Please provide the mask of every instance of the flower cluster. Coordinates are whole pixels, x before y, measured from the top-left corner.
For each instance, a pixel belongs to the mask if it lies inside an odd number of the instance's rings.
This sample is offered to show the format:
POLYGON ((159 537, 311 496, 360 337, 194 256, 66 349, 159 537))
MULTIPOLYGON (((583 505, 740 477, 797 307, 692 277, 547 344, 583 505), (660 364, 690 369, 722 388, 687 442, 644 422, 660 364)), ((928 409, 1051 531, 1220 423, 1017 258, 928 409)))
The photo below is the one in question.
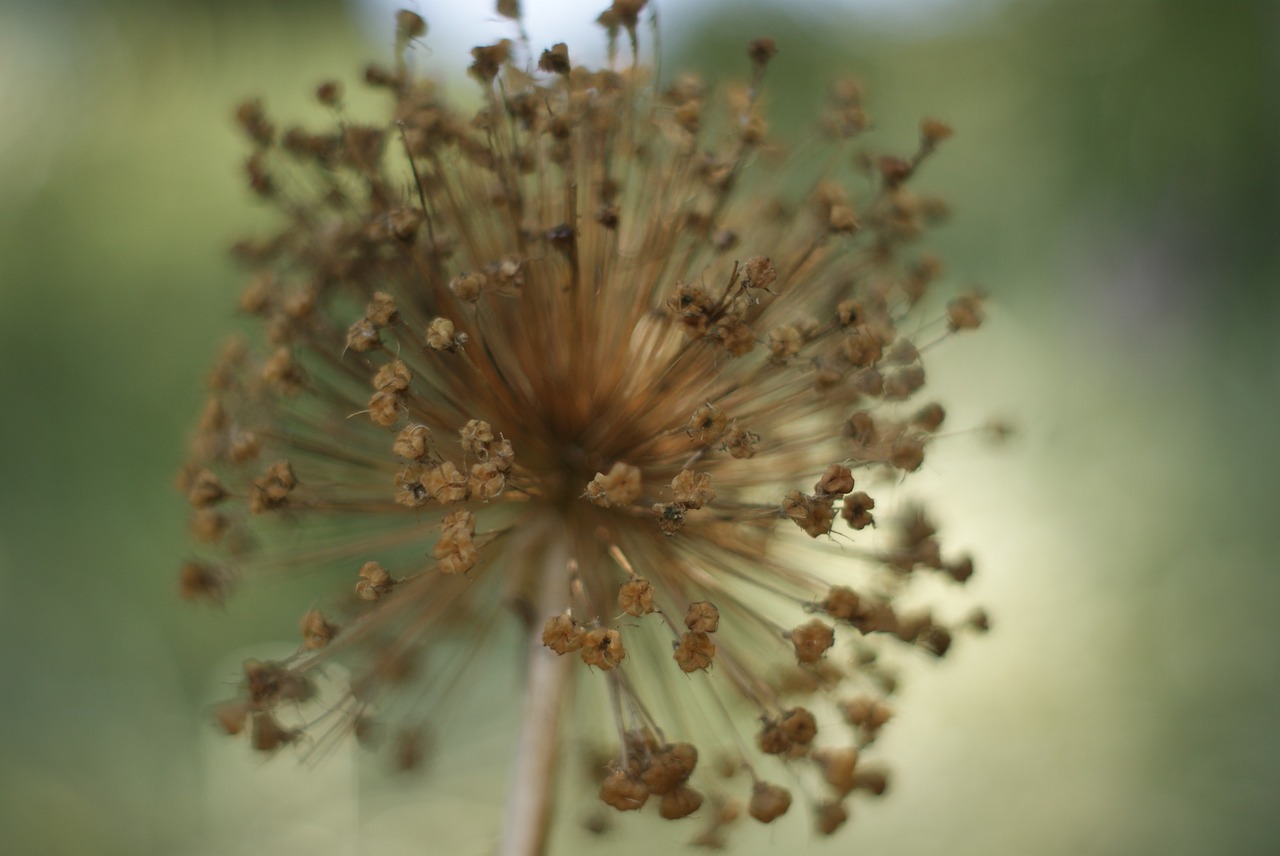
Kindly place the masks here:
MULTIPOLYGON (((916 151, 902 157, 871 153, 859 139, 869 124, 857 84, 836 84, 819 134, 790 148, 772 139, 758 101, 775 45, 765 38, 748 46, 745 85, 715 93, 691 75, 660 83, 636 57, 644 0, 618 0, 601 17, 612 43, 625 37, 633 56, 597 70, 575 64, 562 43, 539 52, 507 40, 472 51, 479 108, 460 111, 433 81, 410 74, 405 55, 426 30, 417 14, 397 15, 398 63, 366 70, 365 82, 386 92, 390 117, 369 125, 347 116, 339 83, 323 83, 315 95, 336 117, 330 130, 279 129, 258 101, 241 106, 237 118, 250 140, 249 187, 281 212, 282 229, 235 248, 252 273, 239 307, 262 324, 257 344, 234 338, 216 364, 183 479, 198 548, 180 574, 185 596, 216 601, 259 574, 301 569, 336 580, 320 610, 303 603, 298 651, 284 660, 245 663, 242 696, 218 708, 220 726, 269 753, 292 741, 387 735, 400 765, 416 764, 430 706, 474 666, 474 648, 512 611, 530 626, 531 692, 572 693, 573 735, 605 746, 596 770, 600 800, 621 812, 653 805, 663 818, 704 817, 697 842, 715 845, 742 811, 767 824, 802 800, 824 834, 842 826, 854 794, 883 794, 888 777, 868 751, 892 715, 894 649, 944 656, 958 627, 985 627, 981 612, 947 621, 909 597, 921 575, 964 583, 973 563, 943 551, 927 514, 914 504, 885 515, 903 477, 919 469, 946 416, 940 404, 923 401, 924 351, 983 318, 977 295, 931 300, 940 262, 910 249, 946 207, 912 188, 920 167, 952 130, 940 121, 924 121, 916 151), (308 707, 316 671, 338 659, 353 671, 344 700, 317 713, 308 707), (795 167, 827 163, 817 179, 795 167)), ((541 740, 565 733, 546 715, 541 740)))

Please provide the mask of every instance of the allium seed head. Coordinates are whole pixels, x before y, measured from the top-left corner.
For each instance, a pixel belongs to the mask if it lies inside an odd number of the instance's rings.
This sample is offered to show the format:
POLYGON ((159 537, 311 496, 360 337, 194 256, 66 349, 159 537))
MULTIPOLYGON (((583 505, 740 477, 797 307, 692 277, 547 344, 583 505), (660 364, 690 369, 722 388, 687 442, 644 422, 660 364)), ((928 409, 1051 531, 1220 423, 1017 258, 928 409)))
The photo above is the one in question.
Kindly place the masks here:
MULTIPOLYGON (((907 155, 854 151, 868 122, 856 84, 836 86, 820 134, 787 147, 769 137, 760 104, 766 69, 780 49, 770 38, 752 42, 743 61, 748 87, 720 95, 687 76, 659 85, 640 60, 599 70, 576 65, 563 43, 539 51, 510 40, 472 50, 478 108, 451 104, 434 81, 411 76, 404 56, 428 31, 421 16, 403 11, 395 19, 397 65, 365 74, 388 98, 387 114, 365 124, 342 114, 342 86, 326 81, 315 96, 339 115, 326 131, 278 130, 258 100, 236 113, 252 149, 248 184, 282 211, 278 231, 237 248, 253 272, 239 306, 263 326, 258 346, 231 345, 215 370, 183 479, 199 553, 180 572, 184 597, 217 601, 257 574, 286 568, 336 572, 322 607, 300 602, 300 648, 282 662, 246 663, 242 697, 218 709, 219 724, 269 754, 289 744, 373 733, 380 719, 399 720, 388 733, 422 735, 418 665, 434 646, 458 643, 467 650, 432 686, 446 685, 471 667, 471 644, 514 610, 530 625, 530 690, 522 730, 543 743, 522 748, 511 799, 544 806, 559 713, 608 726, 598 792, 605 805, 678 819, 700 811, 711 823, 698 840, 722 843, 726 826, 744 812, 766 824, 788 811, 795 792, 826 835, 844 824, 851 791, 884 792, 886 775, 860 759, 889 718, 894 678, 877 655, 895 648, 945 655, 956 629, 986 627, 985 614, 951 627, 917 604, 903 612, 916 573, 962 584, 974 571, 970 557, 944 557, 932 522, 915 506, 895 515, 895 483, 922 466, 945 412, 921 398, 928 347, 982 323, 981 298, 969 293, 928 310, 939 263, 911 249, 943 209, 913 190, 923 162, 953 131, 930 119, 907 155), (311 675, 336 660, 354 670, 346 696, 313 712, 311 675), (819 180, 795 178, 818 159, 830 164, 819 180), (699 758, 715 757, 728 778, 699 767, 699 758), (789 789, 756 775, 803 780, 789 789)), ((618 0, 598 18, 612 42, 624 34, 637 58, 645 0, 618 0)), ((421 740, 386 741, 401 767, 418 766, 421 740)), ((519 3, 501 2, 500 14, 518 19, 519 3)))

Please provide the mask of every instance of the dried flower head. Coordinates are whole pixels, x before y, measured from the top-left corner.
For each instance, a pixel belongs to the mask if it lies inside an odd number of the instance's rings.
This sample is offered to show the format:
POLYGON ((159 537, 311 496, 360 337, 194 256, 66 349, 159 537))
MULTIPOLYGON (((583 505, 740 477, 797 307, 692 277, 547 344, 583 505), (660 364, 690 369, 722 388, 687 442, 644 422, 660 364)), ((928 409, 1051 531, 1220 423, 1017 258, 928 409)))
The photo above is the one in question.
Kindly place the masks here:
MULTIPOLYGON (((924 608, 903 609, 918 574, 962 584, 973 572, 969 557, 945 557, 924 510, 909 507, 890 537, 874 530, 903 478, 920 467, 944 417, 941 406, 921 401, 926 348, 982 322, 980 298, 969 293, 928 309, 938 261, 911 250, 941 207, 913 189, 919 167, 952 130, 928 119, 912 155, 866 153, 857 139, 868 125, 858 86, 834 88, 823 135, 788 148, 770 138, 759 102, 764 76, 779 47, 763 38, 746 50, 747 86, 717 95, 689 76, 661 83, 637 60, 622 68, 586 69, 560 43, 540 53, 507 40, 472 51, 479 108, 457 108, 433 81, 411 76, 404 56, 427 29, 414 12, 396 15, 397 64, 364 75, 387 95, 389 115, 367 124, 343 114, 342 87, 324 82, 315 95, 336 117, 329 130, 278 129, 259 101, 237 112, 250 143, 249 187, 282 211, 282 229, 236 248, 253 273, 240 307, 262 321, 260 346, 230 345, 216 367, 183 480, 200 554, 182 567, 182 595, 217 601, 261 571, 334 569, 341 580, 322 607, 301 602, 298 653, 279 662, 246 664, 242 697, 219 708, 218 722, 265 752, 371 730, 386 719, 403 735, 420 735, 434 694, 406 691, 432 647, 460 642, 466 652, 428 680, 442 687, 473 667, 473 647, 513 604, 529 624, 529 680, 504 853, 535 853, 542 844, 561 713, 592 724, 572 733, 606 737, 597 793, 612 808, 683 819, 713 799, 703 842, 723 842, 725 827, 744 813, 767 824, 800 802, 823 834, 843 825, 852 793, 883 793, 886 775, 861 761, 889 717, 895 679, 881 655, 898 648, 945 655, 956 629, 986 627, 985 618, 949 625, 924 608), (345 697, 309 712, 313 673, 338 659, 355 671, 345 697), (808 147, 827 153, 828 171, 805 187, 788 167, 814 161, 808 147)), ((599 19, 611 41, 625 34, 636 57, 645 0, 617 0, 599 19)), ((400 740, 396 764, 413 768, 421 752, 400 740)), ((498 3, 501 15, 518 19, 519 3, 498 3)))

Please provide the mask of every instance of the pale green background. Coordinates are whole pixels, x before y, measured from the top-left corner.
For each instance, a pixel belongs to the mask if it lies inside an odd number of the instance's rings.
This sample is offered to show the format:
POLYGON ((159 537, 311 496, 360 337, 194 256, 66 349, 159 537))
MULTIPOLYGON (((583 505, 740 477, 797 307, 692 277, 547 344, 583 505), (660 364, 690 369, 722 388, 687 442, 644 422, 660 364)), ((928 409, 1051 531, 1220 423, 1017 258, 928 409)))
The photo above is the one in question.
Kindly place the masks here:
MULTIPOLYGON (((883 746, 898 775, 887 801, 858 807, 854 825, 833 843, 811 843, 801 817, 740 837, 740 852, 787 852, 793 840, 820 852, 931 854, 1280 853, 1280 582, 1276 431, 1280 319, 1274 246, 1280 234, 1280 7, 1270 2, 1180 0, 955 2, 948 17, 914 28, 834 12, 821 26, 749 9, 668 37, 669 63, 739 69, 747 38, 771 32, 781 47, 767 90, 778 126, 802 123, 832 70, 854 70, 868 81, 883 144, 909 146, 920 115, 948 117, 959 133, 923 176, 957 211, 937 242, 958 285, 979 283, 993 294, 990 329, 939 354, 931 378, 961 424, 998 412, 1020 424, 1020 438, 1000 451, 963 439, 940 451, 917 484, 936 491, 948 538, 980 556, 972 591, 995 616, 991 637, 961 642, 946 663, 912 673, 883 746)), ((265 765, 213 736, 205 707, 233 681, 238 658, 291 637, 305 587, 258 588, 220 612, 180 604, 172 579, 185 551, 184 504, 171 487, 208 363, 232 321, 237 274, 223 250, 265 217, 242 189, 231 109, 244 94, 261 93, 282 118, 322 118, 305 100, 312 84, 386 54, 337 3, 24 3, 0 4, 0 806, 0 852, 11 854, 487 853, 500 807, 512 715, 496 710, 515 686, 513 663, 496 664, 440 731, 448 747, 422 779, 393 778, 345 750, 312 768, 282 757, 265 765)), ((651 853, 694 829, 628 816, 613 838, 594 843, 569 825, 559 840, 562 852, 651 853)), ((572 822, 593 806, 585 795, 566 813, 572 822)))

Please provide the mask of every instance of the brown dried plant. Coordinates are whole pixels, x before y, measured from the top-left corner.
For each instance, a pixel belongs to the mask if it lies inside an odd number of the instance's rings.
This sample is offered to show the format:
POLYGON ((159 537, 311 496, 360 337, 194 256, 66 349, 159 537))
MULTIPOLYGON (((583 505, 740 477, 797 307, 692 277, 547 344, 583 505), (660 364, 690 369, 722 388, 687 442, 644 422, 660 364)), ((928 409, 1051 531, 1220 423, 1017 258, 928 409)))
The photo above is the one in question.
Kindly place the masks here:
POLYGON ((528 628, 527 683, 502 853, 543 852, 559 736, 606 748, 595 769, 600 800, 623 812, 653 803, 662 818, 704 817, 697 843, 717 846, 742 811, 766 824, 800 803, 826 835, 844 824, 854 795, 884 793, 884 769, 863 759, 892 714, 894 648, 945 655, 957 626, 986 627, 982 615, 945 623, 926 607, 904 607, 920 575, 965 582, 973 570, 968 557, 944 557, 930 519, 914 504, 874 531, 903 477, 919 469, 946 414, 937 403, 920 403, 924 350, 982 320, 977 296, 926 300, 940 263, 908 249, 946 209, 912 188, 921 164, 952 131, 940 121, 924 121, 916 152, 905 157, 868 155, 858 139, 869 124, 856 84, 835 85, 821 133, 789 149, 771 139, 758 101, 774 42, 749 45, 746 85, 717 94, 689 75, 661 85, 636 57, 644 0, 618 0, 600 18, 612 42, 625 35, 633 58, 596 71, 573 63, 563 43, 540 53, 507 40, 472 51, 480 108, 460 113, 433 81, 410 74, 405 56, 426 26, 413 12, 397 15, 398 63, 364 75, 390 99, 390 118, 366 124, 347 117, 339 84, 323 83, 315 96, 336 115, 330 131, 278 130, 257 101, 241 106, 237 118, 254 147, 246 165, 251 190, 280 209, 282 229, 236 248, 253 273, 239 306, 263 324, 258 346, 234 338, 216 365, 183 480, 199 555, 181 570, 183 595, 216 601, 260 574, 301 568, 341 579, 321 610, 303 602, 298 652, 280 661, 245 663, 242 696, 217 710, 226 732, 248 731, 257 750, 392 732, 391 755, 404 768, 420 763, 424 720, 451 684, 478 673, 477 652, 513 608, 528 628), (316 710, 312 676, 339 659, 354 675, 342 699, 316 710))

